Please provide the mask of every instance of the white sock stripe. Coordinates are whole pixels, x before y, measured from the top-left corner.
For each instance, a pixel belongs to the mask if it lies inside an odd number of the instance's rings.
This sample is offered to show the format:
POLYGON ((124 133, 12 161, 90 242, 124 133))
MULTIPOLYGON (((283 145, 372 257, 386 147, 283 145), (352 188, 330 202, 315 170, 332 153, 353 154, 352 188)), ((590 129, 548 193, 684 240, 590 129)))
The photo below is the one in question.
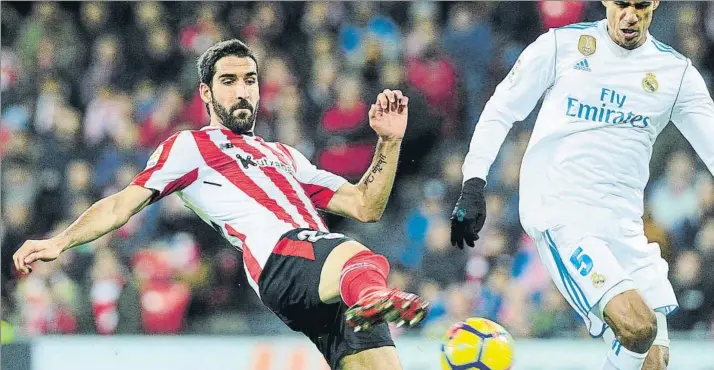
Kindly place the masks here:
POLYGON ((613 341, 613 347, 607 352, 606 360, 603 364, 601 370, 641 370, 645 359, 647 355, 647 353, 642 354, 633 352, 622 346, 622 344, 617 341, 613 341))

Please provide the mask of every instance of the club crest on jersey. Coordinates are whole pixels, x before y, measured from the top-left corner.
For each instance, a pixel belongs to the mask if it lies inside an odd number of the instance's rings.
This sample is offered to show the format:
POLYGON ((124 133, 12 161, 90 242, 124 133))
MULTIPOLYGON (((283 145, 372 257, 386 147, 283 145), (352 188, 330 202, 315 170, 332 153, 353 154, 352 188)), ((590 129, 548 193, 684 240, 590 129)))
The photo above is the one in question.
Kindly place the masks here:
POLYGON ((649 72, 648 72, 642 81, 642 86, 645 91, 649 93, 653 93, 657 91, 659 86, 655 75, 649 72))
POLYGON ((596 40, 593 36, 587 35, 581 35, 578 42, 578 49, 580 53, 587 57, 595 53, 596 51, 596 40))
POLYGON ((602 287, 605 283, 606 279, 604 275, 595 272, 591 275, 591 279, 593 286, 593 287, 598 288, 602 287))
POLYGON ((236 157, 239 161, 244 169, 248 170, 250 166, 258 166, 258 162, 257 164, 253 159, 251 155, 247 155, 246 158, 239 154, 236 154, 236 157))

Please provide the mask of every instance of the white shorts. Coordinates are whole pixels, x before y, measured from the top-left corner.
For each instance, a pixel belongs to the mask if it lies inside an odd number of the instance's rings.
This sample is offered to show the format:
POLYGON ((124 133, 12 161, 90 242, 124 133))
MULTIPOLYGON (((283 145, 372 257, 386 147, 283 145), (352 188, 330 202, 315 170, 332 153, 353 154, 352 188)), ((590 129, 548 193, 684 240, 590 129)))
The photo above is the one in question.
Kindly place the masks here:
POLYGON ((601 337, 607 326, 599 316, 598 305, 606 292, 622 281, 631 280, 650 307, 671 314, 679 308, 672 286, 668 279, 668 265, 662 257, 658 243, 648 243, 643 232, 630 235, 610 229, 610 235, 606 236, 600 233, 584 232, 582 226, 554 226, 541 232, 532 230, 528 233, 535 240, 539 254, 557 288, 584 321, 591 336, 601 337))

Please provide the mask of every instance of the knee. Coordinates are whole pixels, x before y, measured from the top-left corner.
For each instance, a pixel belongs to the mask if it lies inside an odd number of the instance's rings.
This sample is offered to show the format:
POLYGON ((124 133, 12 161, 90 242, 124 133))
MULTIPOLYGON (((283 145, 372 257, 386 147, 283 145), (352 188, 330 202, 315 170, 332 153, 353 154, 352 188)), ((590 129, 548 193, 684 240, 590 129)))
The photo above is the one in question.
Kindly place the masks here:
POLYGON ((606 304, 604 312, 604 318, 607 324, 612 328, 623 347, 631 351, 638 353, 645 353, 649 350, 656 338, 657 334, 657 319, 653 310, 649 308, 639 293, 635 290, 629 290, 616 296, 606 304))
POLYGON ((652 345, 657 334, 657 323, 653 310, 647 309, 632 316, 623 322, 616 328, 619 340, 625 348, 637 353, 644 353, 648 351, 652 345))

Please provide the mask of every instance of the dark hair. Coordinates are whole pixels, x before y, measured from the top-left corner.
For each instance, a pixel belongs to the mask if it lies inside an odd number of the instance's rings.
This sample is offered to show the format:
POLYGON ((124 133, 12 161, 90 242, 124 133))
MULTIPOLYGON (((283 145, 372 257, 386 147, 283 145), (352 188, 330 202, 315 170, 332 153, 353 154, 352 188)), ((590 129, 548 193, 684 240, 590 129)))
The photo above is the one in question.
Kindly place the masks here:
POLYGON ((252 51, 244 43, 237 39, 232 39, 219 42, 215 44, 205 51, 199 58, 197 62, 197 65, 200 81, 201 82, 211 86, 213 76, 215 73, 215 65, 217 61, 226 56, 249 57, 255 62, 257 67, 258 62, 252 51))
MULTIPOLYGON (((252 59, 256 64, 256 69, 258 64, 257 60, 250 48, 241 41, 237 39, 231 39, 216 43, 208 49, 198 58, 197 65, 200 82, 207 84, 208 86, 212 88, 212 79, 215 73, 215 65, 217 61, 224 57, 228 56, 247 57, 252 59)), ((206 104, 206 108, 210 115, 208 104, 206 104)))

